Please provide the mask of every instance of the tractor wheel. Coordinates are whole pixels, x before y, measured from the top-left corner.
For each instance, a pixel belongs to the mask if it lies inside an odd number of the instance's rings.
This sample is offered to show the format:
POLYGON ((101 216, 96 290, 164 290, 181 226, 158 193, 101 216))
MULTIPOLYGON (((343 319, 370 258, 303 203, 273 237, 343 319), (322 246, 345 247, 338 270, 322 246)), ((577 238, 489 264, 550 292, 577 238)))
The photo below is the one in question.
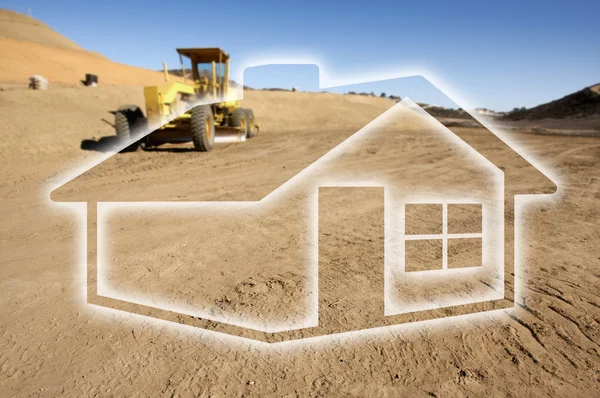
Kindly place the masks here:
POLYGON ((191 110, 191 118, 190 125, 192 138, 195 149, 202 152, 207 152, 211 150, 214 144, 215 138, 215 134, 214 117, 210 106, 197 106, 191 110))
POLYGON ((247 138, 251 138, 255 137, 258 133, 258 127, 256 123, 253 111, 251 109, 247 109, 246 112, 247 122, 248 120, 247 129, 247 138))
POLYGON ((239 127, 241 135, 244 140, 248 135, 248 116, 244 108, 239 107, 234 109, 230 117, 230 127, 239 127))
MULTIPOLYGON (((129 142, 139 134, 145 120, 143 113, 140 108, 134 105, 126 105, 119 107, 115 114, 115 131, 121 142, 129 142)), ((128 152, 135 151, 139 148, 140 141, 137 140, 122 150, 122 152, 128 152)))

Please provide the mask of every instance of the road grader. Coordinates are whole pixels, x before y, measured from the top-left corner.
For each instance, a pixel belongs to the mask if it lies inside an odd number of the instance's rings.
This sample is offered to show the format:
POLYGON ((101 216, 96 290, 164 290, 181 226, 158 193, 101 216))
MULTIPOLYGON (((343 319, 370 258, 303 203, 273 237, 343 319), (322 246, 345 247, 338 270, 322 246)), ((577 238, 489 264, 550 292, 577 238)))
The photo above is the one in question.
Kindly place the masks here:
POLYGON ((134 151, 140 148, 147 149, 164 144, 192 142, 196 150, 206 152, 212 149, 216 141, 217 135, 236 141, 244 141, 257 135, 259 130, 252 110, 241 107, 240 101, 231 98, 229 75, 229 55, 220 48, 187 48, 178 50, 184 81, 169 81, 169 75, 165 64, 163 64, 166 82, 161 86, 144 86, 146 117, 140 107, 135 105, 122 105, 115 113, 115 128, 117 136, 125 142, 134 142, 123 151, 134 151), (185 67, 183 57, 187 58, 191 66, 191 83, 187 84, 188 72, 185 67))

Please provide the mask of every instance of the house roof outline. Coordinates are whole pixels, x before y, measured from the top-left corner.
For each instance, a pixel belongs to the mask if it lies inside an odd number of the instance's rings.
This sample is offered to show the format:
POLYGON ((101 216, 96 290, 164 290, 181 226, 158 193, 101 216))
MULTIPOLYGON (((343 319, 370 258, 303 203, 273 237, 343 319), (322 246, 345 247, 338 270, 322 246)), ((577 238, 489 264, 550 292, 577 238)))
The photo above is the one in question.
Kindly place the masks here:
MULTIPOLYGON (((321 163, 331 159, 337 152, 342 150, 356 139, 366 132, 370 131, 372 127, 383 120, 398 106, 407 106, 418 112, 428 115, 439 122, 437 118, 419 106, 406 96, 402 101, 386 111, 362 128, 319 158, 308 166, 257 201, 183 201, 187 203, 210 204, 220 206, 229 206, 257 204, 274 199, 278 194, 292 188, 295 181, 300 180, 321 163)), ((542 173, 510 146, 506 143, 505 145, 511 150, 527 162, 529 166, 541 173, 546 179, 546 183, 544 187, 511 192, 512 195, 534 195, 539 194, 546 195, 555 193, 558 187, 549 177, 542 173)), ((493 166, 500 169, 504 174, 504 170, 477 149, 466 140, 465 140, 451 128, 445 127, 448 130, 488 161, 493 166)), ((178 203, 175 201, 167 202, 144 202, 158 205, 166 203, 178 203)), ((487 132, 497 137, 489 128, 483 126, 487 132)), ((111 157, 114 153, 106 157, 107 158, 111 157)))

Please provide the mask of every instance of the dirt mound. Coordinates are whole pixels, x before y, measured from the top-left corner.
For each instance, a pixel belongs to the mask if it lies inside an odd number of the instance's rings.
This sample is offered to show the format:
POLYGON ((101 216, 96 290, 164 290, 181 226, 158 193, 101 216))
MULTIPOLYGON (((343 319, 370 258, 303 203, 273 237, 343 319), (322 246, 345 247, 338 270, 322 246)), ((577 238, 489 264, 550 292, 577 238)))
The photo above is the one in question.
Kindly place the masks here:
POLYGON ((569 117, 584 117, 597 114, 600 114, 600 84, 598 84, 573 93, 557 100, 528 109, 517 109, 507 114, 505 118, 511 120, 536 120, 548 118, 553 118, 557 119, 569 117))
POLYGON ((104 85, 150 85, 164 83, 164 73, 112 62, 100 54, 93 52, 87 51, 71 40, 58 33, 43 23, 25 15, 6 10, 0 10, 0 83, 9 85, 16 84, 22 87, 26 87, 30 75, 42 75, 50 81, 51 88, 55 84, 73 86, 79 85, 86 73, 91 73, 99 76, 99 84, 104 85))
POLYGON ((29 76, 38 74, 48 78, 51 88, 56 83, 72 86, 79 85, 79 81, 83 79, 86 73, 91 73, 99 75, 99 85, 145 85, 160 84, 164 82, 164 73, 116 63, 90 52, 77 50, 70 50, 53 47, 6 38, 0 38, 0 83, 26 84, 29 76))
POLYGON ((0 37, 40 44, 42 45, 72 50, 85 50, 73 41, 62 35, 40 21, 26 15, 4 9, 0 9, 0 37))

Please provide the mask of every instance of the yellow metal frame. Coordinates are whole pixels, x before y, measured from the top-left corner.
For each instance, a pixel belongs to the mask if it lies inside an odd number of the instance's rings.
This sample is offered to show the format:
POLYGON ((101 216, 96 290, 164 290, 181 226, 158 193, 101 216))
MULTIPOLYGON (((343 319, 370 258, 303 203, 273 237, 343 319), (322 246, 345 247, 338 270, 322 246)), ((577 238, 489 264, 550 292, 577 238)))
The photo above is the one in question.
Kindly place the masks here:
POLYGON ((188 129, 191 112, 177 114, 182 111, 182 103, 193 102, 198 99, 205 99, 209 102, 222 101, 212 104, 215 126, 219 128, 223 121, 225 108, 230 115, 240 104, 238 100, 224 101, 229 93, 229 55, 219 48, 192 48, 190 49, 177 49, 180 58, 184 82, 169 82, 166 72, 166 65, 164 65, 166 80, 165 84, 158 86, 150 86, 144 87, 144 94, 146 105, 146 112, 149 125, 154 126, 160 126, 159 130, 175 129, 180 130, 188 129), (208 81, 200 78, 197 68, 199 63, 210 63, 212 75, 208 81), (193 78, 192 84, 186 83, 185 70, 182 57, 190 58, 193 78))
POLYGON ((168 82, 161 86, 148 86, 144 87, 144 94, 146 106, 146 112, 149 125, 163 125, 166 120, 171 118, 176 111, 177 100, 183 95, 193 96, 197 93, 195 87, 179 82, 168 82))

